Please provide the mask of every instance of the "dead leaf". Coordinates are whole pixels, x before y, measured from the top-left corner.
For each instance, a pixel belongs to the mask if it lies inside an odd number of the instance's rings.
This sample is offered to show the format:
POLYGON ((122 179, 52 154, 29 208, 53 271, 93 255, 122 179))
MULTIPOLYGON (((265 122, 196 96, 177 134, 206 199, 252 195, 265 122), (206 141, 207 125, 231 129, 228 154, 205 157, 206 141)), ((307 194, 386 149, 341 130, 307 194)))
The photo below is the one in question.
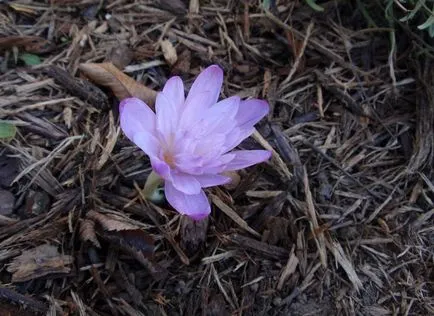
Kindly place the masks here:
POLYGON ((153 254, 154 248, 154 239, 146 233, 138 226, 128 222, 127 220, 119 216, 112 214, 103 214, 92 210, 87 213, 87 218, 96 222, 103 228, 98 230, 98 233, 102 238, 111 242, 122 250, 134 254, 138 254, 145 257, 153 254))
POLYGON ((173 45, 169 40, 165 40, 161 41, 161 48, 165 59, 168 63, 168 64, 172 66, 173 65, 177 62, 177 58, 178 59, 176 50, 173 45))
POLYGON ((139 227, 128 222, 123 218, 119 216, 112 214, 106 214, 100 213, 92 210, 88 212, 86 217, 93 220, 101 225, 105 230, 110 231, 133 230, 139 229, 139 227))
POLYGON ((38 278, 52 274, 65 274, 70 273, 71 269, 70 265, 73 263, 73 257, 68 255, 61 255, 58 251, 56 246, 46 244, 38 246, 38 247, 23 251, 21 255, 15 258, 7 268, 8 272, 13 273, 12 278, 12 283, 23 282, 38 278))
POLYGON ((96 235, 95 229, 95 225, 94 221, 88 219, 84 219, 80 224, 80 229, 79 233, 80 239, 84 242, 89 241, 98 248, 100 248, 101 247, 96 235))
POLYGON ((144 101, 149 106, 153 109, 157 92, 137 82, 132 78, 126 75, 117 68, 111 63, 87 63, 83 64, 80 64, 79 69, 88 77, 93 81, 98 84, 111 89, 115 96, 120 100, 130 97, 136 97, 144 101))
POLYGON ((56 48, 51 42, 41 37, 33 36, 7 36, 9 37, 0 38, 0 49, 9 49, 15 46, 23 49, 28 52, 35 53, 46 53, 51 51, 56 48))

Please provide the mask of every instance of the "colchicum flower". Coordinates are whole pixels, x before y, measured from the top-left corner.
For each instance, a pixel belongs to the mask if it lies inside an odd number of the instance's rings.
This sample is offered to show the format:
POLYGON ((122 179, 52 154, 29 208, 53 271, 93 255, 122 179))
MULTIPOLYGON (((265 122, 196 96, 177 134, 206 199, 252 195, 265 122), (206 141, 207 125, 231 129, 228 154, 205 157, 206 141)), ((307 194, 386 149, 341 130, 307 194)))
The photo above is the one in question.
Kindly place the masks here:
POLYGON ((156 114, 142 101, 136 98, 127 98, 120 102, 120 124, 125 135, 149 156, 153 170, 165 180, 164 188, 167 201, 180 213, 187 215, 196 220, 204 219, 211 211, 209 202, 202 188, 206 188, 229 183, 231 179, 223 175, 224 172, 242 169, 264 161, 270 158, 271 152, 264 150, 232 150, 254 132, 254 125, 269 112, 268 102, 257 99, 241 100, 236 95, 218 102, 223 80, 223 72, 220 67, 213 65, 204 70, 194 82, 186 98, 185 98, 183 81, 178 77, 171 77, 156 98, 156 114))

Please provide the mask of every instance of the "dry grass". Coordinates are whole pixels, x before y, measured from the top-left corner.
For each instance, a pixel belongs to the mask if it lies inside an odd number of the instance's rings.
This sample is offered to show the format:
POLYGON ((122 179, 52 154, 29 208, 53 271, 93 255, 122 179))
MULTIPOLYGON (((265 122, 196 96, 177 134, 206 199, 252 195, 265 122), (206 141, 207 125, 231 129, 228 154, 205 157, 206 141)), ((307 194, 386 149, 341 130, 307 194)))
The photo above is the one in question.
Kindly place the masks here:
POLYGON ((15 182, 8 188, 16 197, 14 213, 0 216, 0 314, 99 315, 434 315, 433 279, 434 209, 434 84, 433 61, 418 52, 418 41, 404 31, 396 33, 396 47, 390 47, 388 28, 368 28, 360 11, 348 3, 330 1, 321 14, 315 14, 301 1, 277 1, 280 6, 264 10, 258 1, 85 1, 51 0, 0 3, 0 38, 0 71, 0 118, 10 120, 19 127, 16 139, 1 144, 0 178, 3 187, 7 178, 15 182), (153 205, 144 200, 141 190, 151 169, 148 159, 119 132, 117 100, 110 89, 84 80, 79 64, 109 62, 151 89, 160 90, 169 76, 177 73, 190 84, 201 68, 214 62, 225 68, 224 96, 263 97, 269 102, 273 112, 257 128, 255 135, 240 146, 246 148, 273 148, 273 161, 241 172, 241 183, 233 190, 217 187, 208 191, 214 206, 210 218, 198 224, 178 215, 166 205, 153 205), (15 62, 19 53, 25 51, 39 55, 44 63, 30 67, 15 62), (31 261, 28 265, 16 266, 24 258, 31 261), (38 254, 45 247, 55 254, 38 254), (5 160, 20 167, 14 172, 5 160))

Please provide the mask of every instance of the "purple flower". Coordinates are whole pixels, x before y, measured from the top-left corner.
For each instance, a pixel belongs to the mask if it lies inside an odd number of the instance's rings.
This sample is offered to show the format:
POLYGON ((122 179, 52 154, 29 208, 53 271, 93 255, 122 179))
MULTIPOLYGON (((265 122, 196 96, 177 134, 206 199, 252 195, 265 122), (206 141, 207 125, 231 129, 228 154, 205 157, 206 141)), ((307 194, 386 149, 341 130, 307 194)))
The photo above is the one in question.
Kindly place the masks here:
POLYGON ((153 170, 165 180, 165 194, 168 201, 179 213, 187 215, 197 220, 204 219, 210 212, 210 204, 202 188, 210 187, 230 183, 230 178, 221 174, 224 172, 242 169, 264 161, 270 158, 271 152, 264 150, 232 150, 254 132, 254 125, 270 111, 267 101, 255 99, 243 101, 235 96, 218 101, 223 80, 223 70, 215 65, 211 65, 197 77, 185 99, 183 81, 178 77, 171 77, 156 98, 156 114, 144 102, 136 98, 123 99, 120 105, 120 125, 126 136, 149 156, 153 170))

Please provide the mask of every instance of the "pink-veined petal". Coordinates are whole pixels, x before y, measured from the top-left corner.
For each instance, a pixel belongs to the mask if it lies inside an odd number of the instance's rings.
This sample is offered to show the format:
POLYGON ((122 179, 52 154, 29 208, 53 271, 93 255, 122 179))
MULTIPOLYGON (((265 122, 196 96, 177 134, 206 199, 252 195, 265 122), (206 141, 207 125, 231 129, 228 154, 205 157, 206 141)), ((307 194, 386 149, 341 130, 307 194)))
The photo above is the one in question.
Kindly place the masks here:
POLYGON ((172 173, 171 174, 171 181, 173 186, 178 190, 186 194, 190 194, 190 195, 199 193, 201 189, 200 183, 198 182, 194 176, 184 173, 178 172, 174 172, 172 173))
POLYGON ((134 134, 134 138, 131 140, 150 157, 155 157, 157 156, 159 151, 160 145, 157 139, 151 134, 147 132, 139 132, 134 134))
POLYGON ((176 107, 181 108, 184 104, 185 98, 184 89, 184 85, 182 80, 179 76, 175 76, 175 77, 170 78, 166 83, 162 91, 166 96, 168 99, 172 100, 173 103, 176 107))
POLYGON ((189 93, 187 97, 186 102, 187 103, 196 95, 200 93, 206 92, 210 92, 210 98, 206 100, 205 107, 209 107, 217 102, 219 97, 223 81, 223 71, 219 66, 215 65, 211 65, 201 72, 196 79, 190 89, 189 93))
POLYGON ((156 100, 156 127, 158 131, 163 135, 167 143, 173 136, 174 138, 174 134, 177 128, 177 123, 179 119, 178 116, 178 110, 173 102, 163 93, 158 93, 156 100))
POLYGON ((120 124, 121 128, 127 137, 131 140, 133 140, 135 134, 139 132, 147 132, 152 133, 155 129, 155 114, 144 102, 137 98, 128 98, 121 101, 119 106, 120 118, 120 124))
POLYGON ((269 110, 269 106, 267 102, 263 100, 255 99, 251 99, 249 100, 241 101, 238 111, 235 118, 238 123, 238 127, 242 129, 249 129, 253 127, 257 123, 266 115, 268 114, 269 110))
POLYGON ((262 162, 268 160, 271 156, 271 152, 266 150, 242 150, 238 151, 233 151, 230 153, 236 156, 225 166, 224 171, 231 171, 243 169, 262 162))
POLYGON ((206 188, 220 185, 227 184, 231 182, 231 178, 222 175, 216 174, 202 174, 204 175, 199 175, 195 176, 202 188, 206 188))
POLYGON ((204 191, 202 190, 197 194, 192 195, 188 195, 178 190, 167 180, 165 183, 165 194, 166 198, 170 205, 180 213, 187 215, 192 218, 196 220, 200 220, 204 218, 210 214, 211 210, 209 202, 206 196, 204 191))

